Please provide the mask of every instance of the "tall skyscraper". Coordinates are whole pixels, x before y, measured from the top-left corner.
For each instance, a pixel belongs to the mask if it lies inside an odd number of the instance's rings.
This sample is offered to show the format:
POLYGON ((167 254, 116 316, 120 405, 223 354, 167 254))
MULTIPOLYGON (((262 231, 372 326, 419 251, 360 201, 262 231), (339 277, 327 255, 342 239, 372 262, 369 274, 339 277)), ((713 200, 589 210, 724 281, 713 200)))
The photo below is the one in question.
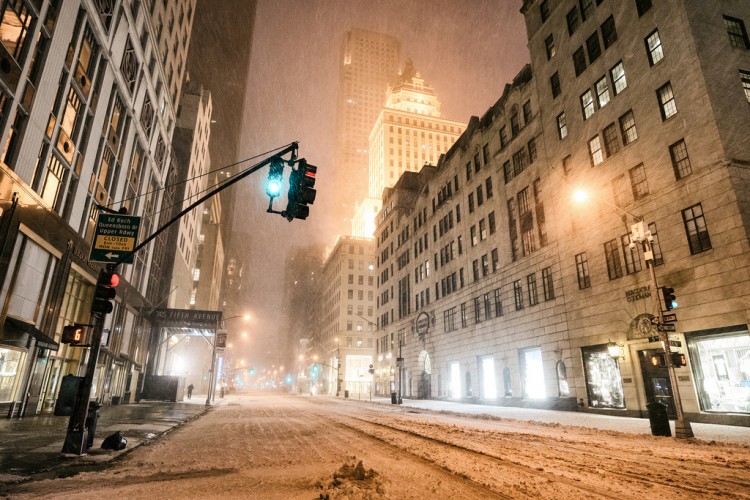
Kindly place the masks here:
POLYGON ((352 234, 356 236, 372 237, 375 227, 375 217, 382 205, 381 199, 384 188, 393 186, 405 171, 417 172, 427 163, 435 165, 442 154, 448 151, 465 128, 464 124, 441 118, 440 103, 434 90, 414 68, 411 60, 407 60, 404 69, 393 84, 388 86, 385 103, 374 122, 369 137, 369 169, 368 198, 358 204, 352 225, 352 234))
POLYGON ((341 69, 337 107, 337 154, 331 182, 337 195, 337 206, 331 211, 336 219, 332 224, 339 233, 348 233, 350 229, 349 220, 352 216, 357 202, 366 198, 368 190, 368 139, 373 125, 385 102, 388 85, 398 73, 400 43, 394 37, 361 29, 353 29, 345 34, 341 47, 340 60, 341 69))

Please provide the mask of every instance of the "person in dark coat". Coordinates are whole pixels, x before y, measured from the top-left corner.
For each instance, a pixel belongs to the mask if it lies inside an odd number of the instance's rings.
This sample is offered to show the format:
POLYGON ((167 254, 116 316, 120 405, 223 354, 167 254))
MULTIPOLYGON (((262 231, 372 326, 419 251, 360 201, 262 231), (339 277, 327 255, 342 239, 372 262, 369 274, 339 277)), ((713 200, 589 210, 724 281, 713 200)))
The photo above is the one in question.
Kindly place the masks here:
POLYGON ((191 384, 187 386, 187 395, 188 399, 191 399, 192 393, 194 388, 193 384, 191 384))

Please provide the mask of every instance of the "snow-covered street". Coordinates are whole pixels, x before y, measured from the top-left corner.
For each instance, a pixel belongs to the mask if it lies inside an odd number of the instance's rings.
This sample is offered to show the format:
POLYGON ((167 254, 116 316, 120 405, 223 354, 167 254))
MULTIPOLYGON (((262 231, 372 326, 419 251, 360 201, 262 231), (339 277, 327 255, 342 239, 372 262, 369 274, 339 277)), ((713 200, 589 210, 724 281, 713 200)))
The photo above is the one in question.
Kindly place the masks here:
POLYGON ((237 396, 150 444, 142 446, 99 470, 66 478, 37 481, 10 487, 9 498, 303 498, 678 498, 750 498, 750 446, 639 435, 555 424, 429 411, 402 406, 377 405, 329 398, 256 395, 237 396))

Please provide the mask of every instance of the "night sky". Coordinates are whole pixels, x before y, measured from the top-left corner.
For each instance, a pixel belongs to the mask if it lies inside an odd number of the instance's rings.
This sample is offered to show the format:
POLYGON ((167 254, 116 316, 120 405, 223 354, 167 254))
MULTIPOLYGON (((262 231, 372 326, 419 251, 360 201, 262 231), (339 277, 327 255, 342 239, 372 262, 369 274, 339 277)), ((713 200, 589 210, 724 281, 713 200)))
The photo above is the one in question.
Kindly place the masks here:
MULTIPOLYGON (((443 118, 466 123, 472 115, 481 116, 500 96, 503 89, 529 60, 521 0, 260 0, 258 4, 244 114, 243 137, 240 144, 240 158, 247 158, 295 141, 300 141, 300 155, 319 167, 317 184, 318 200, 337 195, 326 188, 326 174, 331 171, 335 155, 336 100, 338 81, 338 56, 344 31, 361 28, 390 35, 400 40, 402 60, 410 58, 427 83, 433 86, 441 103, 443 118)), ((242 184, 241 202, 235 213, 235 228, 247 232, 253 249, 251 269, 246 270, 253 293, 248 309, 254 312, 254 336, 275 336, 276 330, 284 321, 277 315, 281 308, 284 253, 289 246, 322 243, 332 247, 336 236, 324 225, 329 218, 320 213, 322 202, 313 205, 308 220, 289 222, 279 216, 264 213, 268 203, 262 185, 268 173, 264 170, 242 184)), ((276 209, 284 208, 277 202, 276 209)))

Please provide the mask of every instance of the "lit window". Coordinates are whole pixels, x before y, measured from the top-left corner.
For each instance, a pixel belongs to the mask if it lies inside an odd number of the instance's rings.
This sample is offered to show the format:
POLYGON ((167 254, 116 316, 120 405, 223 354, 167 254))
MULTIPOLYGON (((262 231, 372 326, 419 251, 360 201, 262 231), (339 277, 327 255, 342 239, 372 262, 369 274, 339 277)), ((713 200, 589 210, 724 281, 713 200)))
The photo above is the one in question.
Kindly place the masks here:
POLYGON ((610 97, 608 88, 608 84, 606 76, 597 81, 595 85, 599 107, 602 108, 610 101, 610 97))
POLYGON ((673 91, 671 86, 671 82, 668 82, 657 90, 657 95, 660 106, 660 109, 663 120, 665 120, 676 114, 677 110, 673 91))
POLYGON ((669 147, 670 154, 675 174, 676 179, 680 179, 689 175, 692 173, 691 165, 685 143, 683 138, 669 147))
POLYGON ((620 127, 624 146, 627 145, 635 141, 638 137, 635 124, 634 117, 632 110, 630 110, 619 118, 620 127))
POLYGON ((734 18, 728 16, 724 16, 724 20, 727 31, 732 47, 743 49, 747 49, 750 48, 750 41, 747 34, 744 23, 742 20, 734 18))
POLYGON ((621 61, 610 70, 610 73, 614 88, 614 94, 617 95, 621 93, 627 86, 627 82, 623 64, 621 61))
POLYGON ((655 65, 662 60, 664 56, 662 47, 659 35, 658 30, 654 30, 645 40, 645 43, 648 54, 649 61, 651 66, 655 65))
POLYGON ((740 77, 746 98, 749 103, 750 101, 750 71, 739 70, 740 77))
POLYGON ((560 140, 561 140, 568 136, 568 132, 566 122, 565 113, 563 112, 557 116, 558 133, 560 140))
POLYGON ((590 158, 593 166, 599 165, 604 160, 600 139, 598 135, 597 135, 590 139, 588 144, 589 148, 590 158))
POLYGON ((584 93, 580 97, 584 121, 590 117, 594 114, 595 110, 593 94, 590 88, 584 93))

